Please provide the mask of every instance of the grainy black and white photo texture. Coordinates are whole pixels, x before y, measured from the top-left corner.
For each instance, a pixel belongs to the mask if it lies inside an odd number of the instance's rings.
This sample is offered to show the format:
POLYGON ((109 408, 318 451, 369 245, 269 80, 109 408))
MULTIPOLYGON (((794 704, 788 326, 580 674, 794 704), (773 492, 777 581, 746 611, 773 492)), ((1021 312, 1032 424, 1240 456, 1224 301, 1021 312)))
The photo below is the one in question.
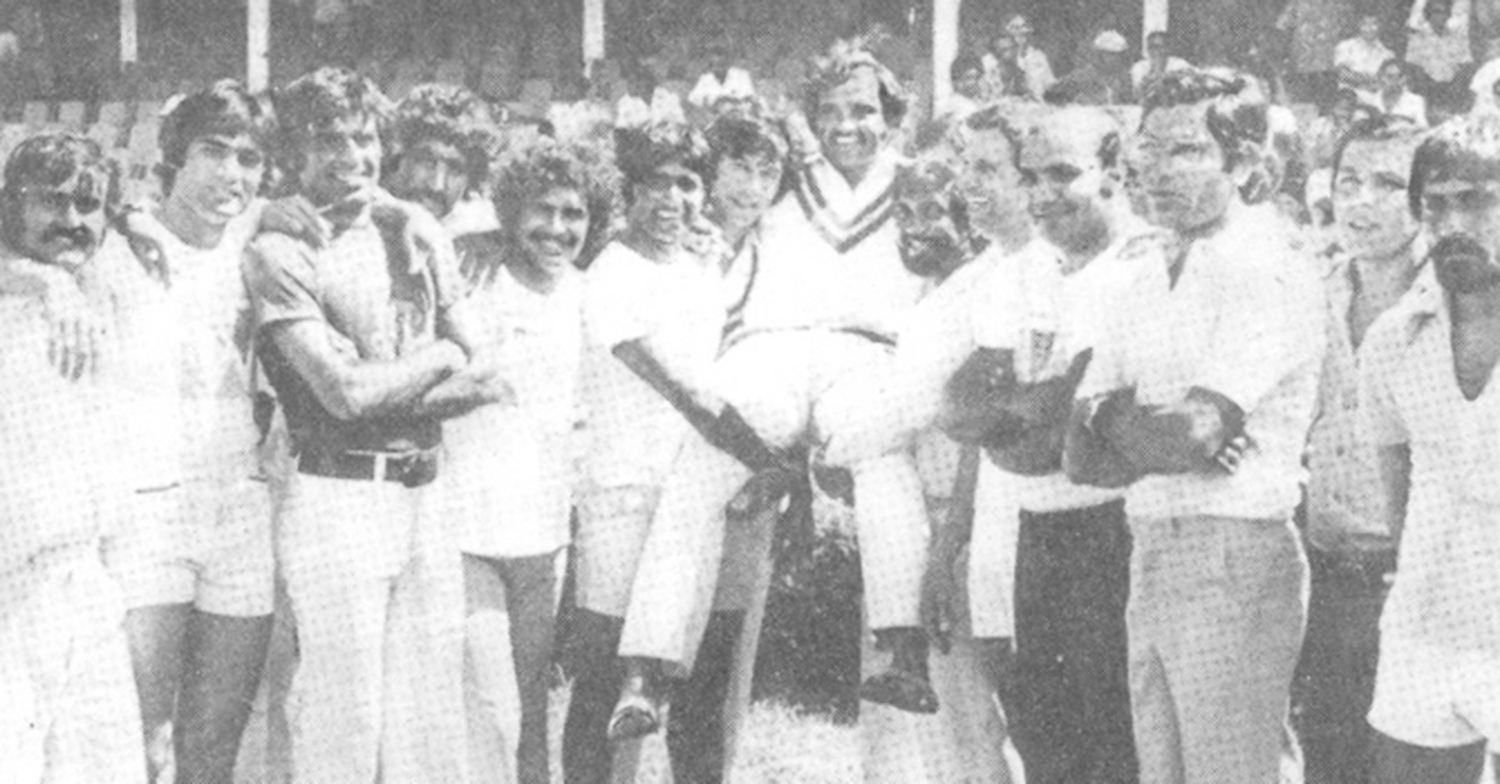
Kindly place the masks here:
POLYGON ((0 783, 35 784, 1494 784, 1500 739, 1500 395, 1489 387, 1500 355, 1500 0, 0 0, 0 783))

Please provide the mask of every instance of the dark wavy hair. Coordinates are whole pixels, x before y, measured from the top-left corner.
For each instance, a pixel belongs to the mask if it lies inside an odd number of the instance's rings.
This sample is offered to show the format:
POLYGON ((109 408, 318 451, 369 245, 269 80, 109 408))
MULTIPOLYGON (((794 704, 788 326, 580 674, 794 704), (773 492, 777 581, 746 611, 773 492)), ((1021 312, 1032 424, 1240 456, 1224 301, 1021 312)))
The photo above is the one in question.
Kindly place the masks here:
POLYGON ((789 145, 785 131, 779 123, 770 119, 758 117, 748 118, 726 116, 715 119, 705 132, 705 138, 709 153, 707 170, 709 174, 705 179, 705 185, 711 189, 713 185, 712 177, 721 161, 728 159, 741 159, 758 155, 779 161, 783 164, 783 177, 777 192, 778 197, 787 189, 791 180, 791 168, 788 164, 789 145))
POLYGON ((70 133, 44 133, 26 139, 12 151, 4 167, 4 182, 0 189, 0 227, 6 243, 15 248, 24 232, 22 213, 25 190, 38 186, 51 188, 64 184, 76 174, 89 180, 102 180, 105 184, 105 211, 111 217, 116 213, 121 197, 119 168, 116 161, 106 156, 98 142, 81 135, 70 133))
POLYGON ((588 230, 577 264, 585 268, 609 240, 619 194, 619 175, 604 149, 581 141, 559 141, 546 136, 538 138, 509 150, 500 166, 493 193, 493 201, 507 241, 514 241, 521 213, 527 204, 551 190, 561 188, 578 190, 588 210, 588 230))
MULTIPOLYGON (((225 79, 217 82, 209 88, 186 96, 163 118, 157 141, 164 160, 154 169, 161 181, 164 193, 170 193, 177 173, 185 164, 187 152, 194 141, 211 136, 230 136, 247 135, 270 157, 278 128, 275 111, 268 96, 252 94, 238 81, 225 79)), ((271 167, 268 166, 263 186, 271 180, 271 167)))
POLYGON ((633 188, 661 167, 672 164, 682 165, 706 181, 712 176, 709 148, 701 133, 689 126, 672 121, 653 121, 644 125, 615 128, 613 136, 615 162, 624 178, 623 190, 627 204, 631 201, 633 188))
POLYGON ((1263 147, 1270 143, 1268 113, 1269 105, 1264 96, 1252 89, 1250 76, 1237 72, 1185 69, 1168 73, 1148 86, 1142 104, 1141 123, 1157 109, 1210 102, 1206 118, 1209 132, 1221 147, 1227 172, 1240 163, 1249 146, 1263 147))
POLYGON ((306 148, 317 131, 339 120, 354 117, 373 118, 383 140, 387 136, 395 108, 374 82, 346 68, 330 66, 318 69, 295 80, 276 94, 274 101, 279 123, 277 158, 279 165, 293 179, 303 167, 306 148))
POLYGON ((487 103, 469 90, 460 86, 433 83, 416 86, 396 107, 391 136, 393 147, 389 169, 393 170, 401 155, 420 143, 432 139, 454 146, 464 156, 470 192, 476 192, 488 182, 502 147, 502 140, 499 128, 487 103))
POLYGON ((1412 214, 1421 219, 1425 189, 1430 182, 1463 174, 1470 178, 1478 177, 1491 180, 1500 180, 1500 116, 1482 112, 1456 116, 1431 131, 1414 155, 1408 189, 1408 203, 1412 214))
POLYGON ((905 119, 909 104, 907 91, 893 72, 865 49, 862 41, 856 40, 851 42, 838 42, 830 50, 829 54, 814 60, 809 79, 803 84, 801 99, 805 116, 815 122, 819 104, 825 92, 846 82, 860 69, 869 69, 877 80, 882 115, 887 125, 894 129, 905 119))

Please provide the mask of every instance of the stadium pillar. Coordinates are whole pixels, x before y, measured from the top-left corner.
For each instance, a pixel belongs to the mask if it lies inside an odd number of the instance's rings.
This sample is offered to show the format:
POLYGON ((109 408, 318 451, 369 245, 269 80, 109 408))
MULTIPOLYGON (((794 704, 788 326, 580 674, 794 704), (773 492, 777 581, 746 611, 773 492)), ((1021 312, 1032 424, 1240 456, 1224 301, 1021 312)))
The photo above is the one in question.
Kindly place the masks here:
POLYGON ((1168 29, 1169 13, 1169 0, 1143 0, 1143 11, 1142 38, 1141 47, 1144 55, 1145 40, 1146 34, 1155 31, 1164 31, 1168 29))
POLYGON ((584 65, 587 73, 592 76, 593 63, 605 57, 605 21, 606 17, 605 0, 584 0, 582 20, 583 26, 582 44, 584 65))
POLYGON ((250 0, 247 4, 247 64, 246 85, 251 91, 258 92, 266 90, 269 85, 269 46, 270 0, 250 0))
POLYGON ((120 0, 120 60, 123 71, 138 61, 138 49, 137 4, 136 0, 120 0))
POLYGON ((943 105, 951 92, 951 84, 948 76, 950 67, 957 54, 958 49, 959 21, 961 0, 933 0, 933 19, 932 72, 933 82, 932 99, 934 108, 943 105))

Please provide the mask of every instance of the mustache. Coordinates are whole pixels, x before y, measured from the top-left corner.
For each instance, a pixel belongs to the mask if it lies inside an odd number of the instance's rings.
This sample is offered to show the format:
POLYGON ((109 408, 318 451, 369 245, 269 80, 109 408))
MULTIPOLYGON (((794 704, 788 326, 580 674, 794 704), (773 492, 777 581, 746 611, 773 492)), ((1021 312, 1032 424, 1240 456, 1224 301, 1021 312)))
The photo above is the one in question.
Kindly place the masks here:
POLYGON ((58 226, 54 226, 44 231, 40 238, 41 243, 49 243, 55 240, 63 240, 74 247, 87 248, 94 246, 94 232, 87 227, 82 226, 70 228, 58 226))
POLYGON ((1445 261, 1459 257, 1466 257, 1475 258, 1488 263, 1490 259, 1490 252, 1473 239, 1465 235, 1449 235, 1440 239, 1431 249, 1430 256, 1434 261, 1445 261))

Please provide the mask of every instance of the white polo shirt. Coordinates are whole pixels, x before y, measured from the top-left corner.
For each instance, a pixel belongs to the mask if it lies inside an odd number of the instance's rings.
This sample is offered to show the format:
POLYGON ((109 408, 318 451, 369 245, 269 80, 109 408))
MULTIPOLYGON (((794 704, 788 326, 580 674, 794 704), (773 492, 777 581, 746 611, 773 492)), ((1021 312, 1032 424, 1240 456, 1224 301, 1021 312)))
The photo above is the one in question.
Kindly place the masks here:
POLYGON ((1382 633, 1452 650, 1470 650, 1500 657, 1500 482, 1500 383, 1492 378, 1475 401, 1465 399, 1455 379, 1451 316, 1445 293, 1429 268, 1419 275, 1410 292, 1372 325, 1361 351, 1361 405, 1368 437, 1377 445, 1409 444, 1411 455, 1410 488, 1401 542, 1399 567, 1382 616, 1382 633))
POLYGON ((504 377, 516 392, 516 406, 490 405, 444 423, 444 447, 450 458, 446 471, 449 516, 462 532, 460 544, 463 552, 492 557, 518 557, 553 552, 569 543, 569 513, 572 498, 571 435, 579 416, 579 382, 582 341, 581 309, 583 284, 579 273, 565 274, 550 293, 538 292, 518 280, 508 265, 470 293, 481 341, 500 351, 504 377))
POLYGON ((1247 206, 1234 199, 1223 229, 1190 245, 1175 285, 1170 281, 1166 262, 1137 263, 1131 282, 1110 299, 1111 313, 1078 396, 1085 397, 1124 387, 1135 387, 1137 403, 1148 406, 1180 403, 1193 386, 1224 394, 1245 413, 1245 431, 1253 443, 1234 474, 1202 473, 1145 476, 1127 490, 1127 509, 1132 517, 1217 516, 1258 519, 1288 517, 1299 502, 1304 475, 1301 460, 1312 416, 1325 340, 1321 289, 1314 261, 1295 249, 1286 223, 1270 205, 1247 206))
POLYGON ((676 409, 610 352, 614 345, 640 339, 671 372, 707 379, 718 352, 724 320, 722 278, 716 264, 684 251, 670 263, 655 263, 616 240, 604 249, 586 273, 583 290, 585 345, 583 365, 583 395, 589 423, 589 447, 584 460, 585 481, 597 487, 661 484, 690 426, 676 409))
MULTIPOLYGON (((1013 351, 1020 379, 1034 382, 1062 376, 1078 353, 1095 346, 1104 338, 1106 307, 1128 284, 1136 267, 1148 264, 1163 265, 1159 240, 1147 226, 1134 222, 1104 251, 1084 267, 1067 275, 1062 271, 1066 260, 1059 248, 1038 237, 1007 258, 989 278, 973 309, 973 332, 980 347, 1013 351)), ((1060 471, 1044 476, 1016 476, 1013 480, 1022 510, 1042 512, 1086 508, 1121 498, 1124 491, 1074 484, 1060 471)))

